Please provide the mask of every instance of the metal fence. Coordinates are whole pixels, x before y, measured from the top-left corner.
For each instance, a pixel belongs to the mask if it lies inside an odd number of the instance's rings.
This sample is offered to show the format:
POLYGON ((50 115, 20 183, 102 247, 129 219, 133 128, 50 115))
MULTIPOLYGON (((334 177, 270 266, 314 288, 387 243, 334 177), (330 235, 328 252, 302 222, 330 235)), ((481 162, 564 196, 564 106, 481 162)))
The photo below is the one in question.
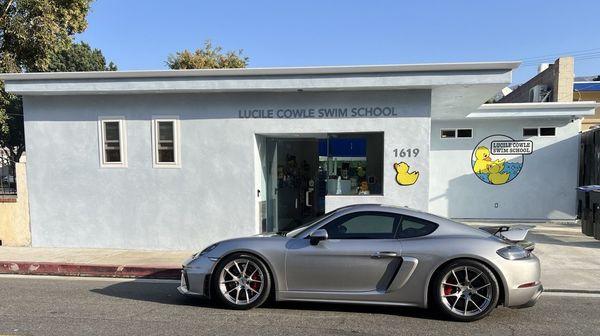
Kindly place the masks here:
POLYGON ((579 186, 594 185, 600 184, 600 128, 591 130, 582 133, 581 137, 579 182, 579 186))
POLYGON ((17 194, 16 175, 15 164, 7 159, 0 157, 0 198, 13 197, 17 194))

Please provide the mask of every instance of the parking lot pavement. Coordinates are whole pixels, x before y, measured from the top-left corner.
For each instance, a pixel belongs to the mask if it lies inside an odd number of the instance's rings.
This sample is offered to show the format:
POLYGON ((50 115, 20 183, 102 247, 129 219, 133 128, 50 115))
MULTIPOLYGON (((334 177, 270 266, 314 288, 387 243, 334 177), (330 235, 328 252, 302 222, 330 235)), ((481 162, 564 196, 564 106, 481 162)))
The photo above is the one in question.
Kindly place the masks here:
POLYGON ((600 294, 544 294, 535 307, 521 310, 498 308, 488 318, 472 323, 459 323, 443 320, 433 311, 395 307, 301 303, 279 303, 248 311, 235 311, 218 308, 205 301, 187 298, 177 294, 175 282, 140 280, 131 281, 84 278, 68 278, 17 276, 0 276, 0 335, 179 335, 183 334, 210 335, 441 335, 593 335, 600 329, 600 294))

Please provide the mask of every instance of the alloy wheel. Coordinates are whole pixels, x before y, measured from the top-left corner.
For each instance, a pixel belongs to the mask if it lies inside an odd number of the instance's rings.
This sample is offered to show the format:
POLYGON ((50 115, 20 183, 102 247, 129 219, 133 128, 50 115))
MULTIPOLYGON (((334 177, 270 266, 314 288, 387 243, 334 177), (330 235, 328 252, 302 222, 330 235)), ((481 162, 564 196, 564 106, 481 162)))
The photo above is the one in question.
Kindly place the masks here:
POLYGON ((483 312, 488 308, 492 301, 493 297, 492 283, 490 278, 484 272, 477 268, 470 266, 459 266, 452 269, 443 276, 439 291, 441 301, 450 311, 458 315, 468 317, 477 315, 483 312))
POLYGON ((249 305, 260 297, 264 289, 265 275, 261 269, 254 261, 244 258, 238 258, 227 263, 223 268, 219 276, 219 289, 224 298, 236 305, 249 305))

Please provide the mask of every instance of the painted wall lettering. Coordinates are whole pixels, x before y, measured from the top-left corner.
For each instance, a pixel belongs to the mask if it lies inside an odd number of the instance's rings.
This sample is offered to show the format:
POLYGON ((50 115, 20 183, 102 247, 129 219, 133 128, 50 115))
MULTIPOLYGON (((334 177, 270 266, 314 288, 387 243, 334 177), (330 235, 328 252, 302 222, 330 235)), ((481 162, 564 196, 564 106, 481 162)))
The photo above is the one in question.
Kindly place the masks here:
POLYGON ((417 157, 421 151, 417 148, 396 148, 394 149, 393 150, 394 156, 398 158, 398 157, 402 158, 407 157, 417 157))
POLYGON ((397 117, 399 115, 394 106, 359 106, 355 107, 330 107, 308 108, 286 108, 274 109, 270 108, 260 109, 242 109, 238 110, 238 118, 245 119, 302 119, 319 118, 323 119, 328 118, 356 118, 379 117, 397 117))
POLYGON ((533 153, 533 142, 530 140, 523 140, 519 141, 515 140, 508 141, 491 141, 491 153, 495 155, 527 155, 533 153))

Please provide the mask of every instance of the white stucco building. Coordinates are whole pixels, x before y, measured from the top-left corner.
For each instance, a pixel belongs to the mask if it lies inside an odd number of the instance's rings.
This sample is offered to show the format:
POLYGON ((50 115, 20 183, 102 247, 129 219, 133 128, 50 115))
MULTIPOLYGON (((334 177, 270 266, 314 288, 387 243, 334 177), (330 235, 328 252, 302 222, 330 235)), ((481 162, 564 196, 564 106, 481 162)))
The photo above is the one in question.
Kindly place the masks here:
POLYGON ((546 220, 575 218, 580 118, 594 113, 595 102, 481 105, 511 81, 511 72, 519 62, 472 63, 295 68, 18 74, 3 74, 7 91, 23 96, 27 152, 32 246, 55 246, 172 249, 197 249, 215 240, 276 230, 286 230, 332 209, 353 203, 383 203, 407 206, 454 218, 546 220))

